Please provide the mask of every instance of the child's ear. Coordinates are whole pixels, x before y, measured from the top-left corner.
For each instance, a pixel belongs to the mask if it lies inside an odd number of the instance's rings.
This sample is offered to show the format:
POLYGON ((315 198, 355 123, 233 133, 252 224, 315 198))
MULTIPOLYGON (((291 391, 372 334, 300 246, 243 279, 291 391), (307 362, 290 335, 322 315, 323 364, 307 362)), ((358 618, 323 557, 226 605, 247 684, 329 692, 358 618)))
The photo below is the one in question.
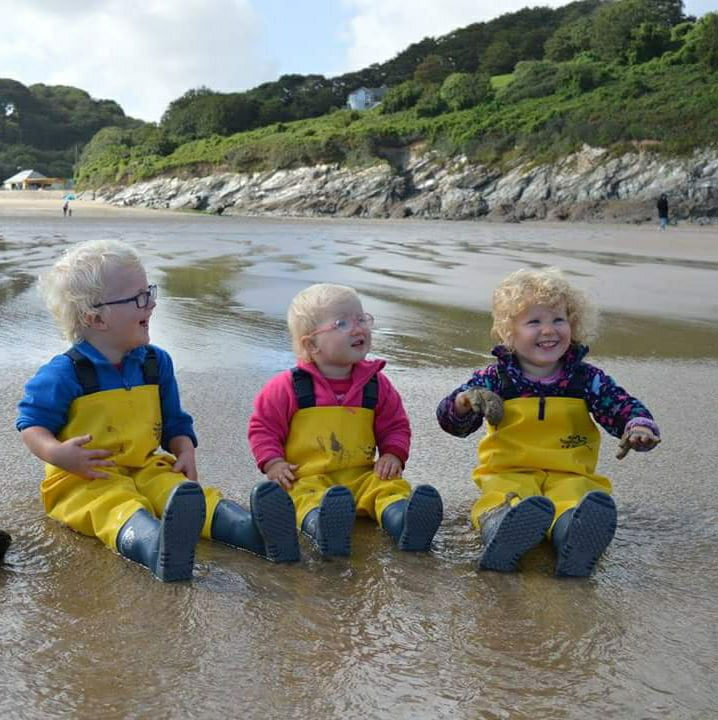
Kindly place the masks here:
POLYGON ((83 325, 89 328, 96 329, 103 329, 106 325, 102 312, 95 312, 93 313, 86 313, 83 318, 83 325))
POLYGON ((309 336, 304 336, 301 340, 302 349, 307 358, 311 359, 317 351, 317 346, 313 337, 309 336))

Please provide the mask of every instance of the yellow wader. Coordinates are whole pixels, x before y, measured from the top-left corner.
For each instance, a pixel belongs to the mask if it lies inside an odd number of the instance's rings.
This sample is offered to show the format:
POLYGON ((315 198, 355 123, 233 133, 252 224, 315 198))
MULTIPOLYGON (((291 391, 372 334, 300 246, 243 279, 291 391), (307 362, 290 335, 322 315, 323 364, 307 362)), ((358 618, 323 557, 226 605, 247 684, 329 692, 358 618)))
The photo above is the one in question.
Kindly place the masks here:
MULTIPOLYGON (((116 538, 119 530, 136 511, 143 507, 158 518, 162 514, 168 495, 175 486, 186 480, 183 474, 171 471, 176 458, 168 453, 154 454, 161 440, 162 423, 158 384, 149 384, 135 387, 101 391, 76 398, 69 409, 68 422, 56 438, 61 441, 87 434, 93 438, 84 448, 112 450, 112 455, 106 459, 115 463, 114 467, 97 467, 109 477, 100 479, 88 479, 47 464, 41 490, 45 510, 49 516, 80 533, 98 538, 111 549, 116 550, 116 538)), ((214 511, 222 496, 215 488, 204 488, 207 511, 202 537, 209 538, 214 511)))
POLYGON ((508 493, 514 504, 525 497, 540 495, 548 497, 556 507, 555 521, 562 513, 576 505, 587 492, 598 490, 611 493, 611 483, 608 478, 594 473, 600 448, 600 434, 588 411, 585 400, 577 397, 519 397, 504 400, 504 416, 498 426, 487 425, 487 433, 478 446, 478 464, 473 473, 473 478, 483 494, 471 510, 471 521, 478 529, 481 515, 489 510, 506 502, 508 493))
POLYGON ((409 497, 411 490, 409 483, 400 476, 384 480, 373 472, 376 444, 373 428, 374 410, 366 407, 322 406, 303 407, 300 401, 300 408, 292 418, 284 455, 288 463, 299 465, 294 474, 297 479, 289 493, 295 505, 299 528, 308 511, 318 507, 326 490, 335 485, 347 487, 353 495, 358 515, 367 515, 379 523, 385 508, 395 502, 409 497))

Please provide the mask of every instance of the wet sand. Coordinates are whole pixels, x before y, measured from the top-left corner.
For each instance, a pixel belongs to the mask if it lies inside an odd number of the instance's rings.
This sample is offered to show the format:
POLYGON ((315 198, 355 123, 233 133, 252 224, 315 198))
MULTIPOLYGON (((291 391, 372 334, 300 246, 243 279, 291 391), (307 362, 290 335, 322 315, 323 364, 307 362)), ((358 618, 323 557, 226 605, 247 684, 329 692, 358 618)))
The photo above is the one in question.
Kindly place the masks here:
POLYGON ((718 505, 712 487, 716 454, 703 428, 712 426, 718 395, 718 242, 710 229, 672 228, 662 237, 655 228, 378 221, 301 221, 218 218, 99 206, 96 218, 77 211, 70 220, 35 213, 31 203, 18 215, 0 216, 0 343, 1 527, 15 536, 5 566, 0 569, 0 716, 10 718, 245 717, 333 717, 466 719, 485 718, 704 718, 718 714, 715 690, 715 588, 718 581, 718 505), (151 337, 174 357, 184 406, 196 418, 200 479, 243 503, 260 477, 246 445, 246 424, 254 395, 270 376, 293 363, 284 322, 287 301, 298 288, 324 278, 355 284, 378 321, 374 352, 390 361, 386 370, 403 396, 414 433, 406 477, 413 484, 432 482, 444 497, 445 518, 430 554, 401 554, 373 523, 358 521, 350 560, 322 561, 303 537, 301 563, 277 568, 254 556, 203 540, 198 547, 194 580, 167 587, 92 540, 72 533, 45 517, 37 492, 43 469, 22 445, 12 424, 23 383, 41 362, 65 348, 34 291, 35 278, 67 244, 99 236, 122 237, 139 249, 160 286, 160 302, 151 322, 151 337), (554 555, 547 543, 528 555, 519 573, 508 576, 475 571, 479 543, 467 517, 478 492, 470 478, 478 435, 459 440, 440 431, 433 414, 438 400, 489 360, 487 301, 497 277, 518 266, 557 263, 613 310, 590 357, 649 406, 662 428, 663 442, 656 451, 615 460, 616 440, 604 433, 599 470, 612 477, 620 515, 616 538, 591 580, 562 582, 553 576, 554 555))

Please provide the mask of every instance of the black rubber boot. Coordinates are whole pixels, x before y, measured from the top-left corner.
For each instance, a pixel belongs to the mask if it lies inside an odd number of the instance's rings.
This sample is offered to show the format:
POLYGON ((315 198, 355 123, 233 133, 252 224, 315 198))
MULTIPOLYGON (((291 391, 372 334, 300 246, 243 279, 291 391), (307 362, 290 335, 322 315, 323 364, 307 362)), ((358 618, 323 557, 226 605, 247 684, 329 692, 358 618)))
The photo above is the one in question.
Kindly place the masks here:
POLYGON ((2 563, 4 559, 5 554, 7 550, 11 544, 11 536, 7 533, 0 530, 0 563, 2 563))
POLYGON ((298 561, 300 557, 294 505, 288 494, 278 485, 266 480, 254 487, 250 497, 251 513, 234 501, 223 499, 218 503, 213 516, 211 531, 212 538, 231 546, 244 549, 277 563, 298 561))
POLYGON ((429 551, 432 540, 443 518, 443 503, 437 490, 429 485, 420 485, 413 490, 408 500, 403 499, 393 503, 385 508, 381 518, 381 525, 396 541, 399 549, 406 551, 429 551))
POLYGON ((512 506, 507 503, 486 513, 480 520, 480 527, 484 549, 478 560, 478 568, 506 572, 514 571, 517 567, 520 558, 529 550, 539 544, 550 527, 556 510, 550 499, 542 496, 531 496, 512 506))
POLYGON ((204 523, 206 510, 204 495, 200 486, 193 482, 186 482, 175 487, 170 494, 160 521, 143 508, 135 512, 119 531, 116 542, 118 551, 121 555, 150 569, 157 578, 166 582, 192 579, 195 549, 204 523))
POLYGON ((323 496, 320 507, 312 510, 306 515, 302 523, 302 531, 314 540, 322 556, 326 557, 337 556, 349 556, 351 552, 351 539, 355 517, 355 505, 352 494, 345 486, 335 486, 328 489, 323 496))
POLYGON ((575 508, 567 510, 557 519, 552 532, 552 541, 557 553, 556 576, 587 577, 592 573, 597 561, 613 539, 617 523, 617 513, 615 503, 609 494, 598 491, 587 493, 575 508))

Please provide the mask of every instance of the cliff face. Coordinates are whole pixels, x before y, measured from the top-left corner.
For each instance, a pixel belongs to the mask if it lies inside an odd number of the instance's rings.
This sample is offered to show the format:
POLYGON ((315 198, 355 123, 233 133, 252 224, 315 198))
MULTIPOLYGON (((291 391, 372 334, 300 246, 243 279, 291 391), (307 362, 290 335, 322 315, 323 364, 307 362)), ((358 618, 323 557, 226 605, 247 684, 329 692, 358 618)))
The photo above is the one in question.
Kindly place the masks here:
POLYGON ((668 195, 671 217, 705 224, 718 222, 718 151, 714 149, 697 152, 689 157, 668 159, 643 149, 614 158, 604 149, 587 147, 553 165, 522 165, 506 172, 470 164, 465 158, 443 159, 433 152, 406 152, 391 157, 389 162, 360 170, 328 165, 250 174, 217 174, 194 179, 160 178, 119 189, 106 187, 97 193, 101 199, 113 204, 204 211, 219 214, 294 216, 391 217, 414 217, 452 220, 483 219, 510 222, 539 219, 584 221, 643 222, 656 220, 656 200, 663 191, 668 195))

